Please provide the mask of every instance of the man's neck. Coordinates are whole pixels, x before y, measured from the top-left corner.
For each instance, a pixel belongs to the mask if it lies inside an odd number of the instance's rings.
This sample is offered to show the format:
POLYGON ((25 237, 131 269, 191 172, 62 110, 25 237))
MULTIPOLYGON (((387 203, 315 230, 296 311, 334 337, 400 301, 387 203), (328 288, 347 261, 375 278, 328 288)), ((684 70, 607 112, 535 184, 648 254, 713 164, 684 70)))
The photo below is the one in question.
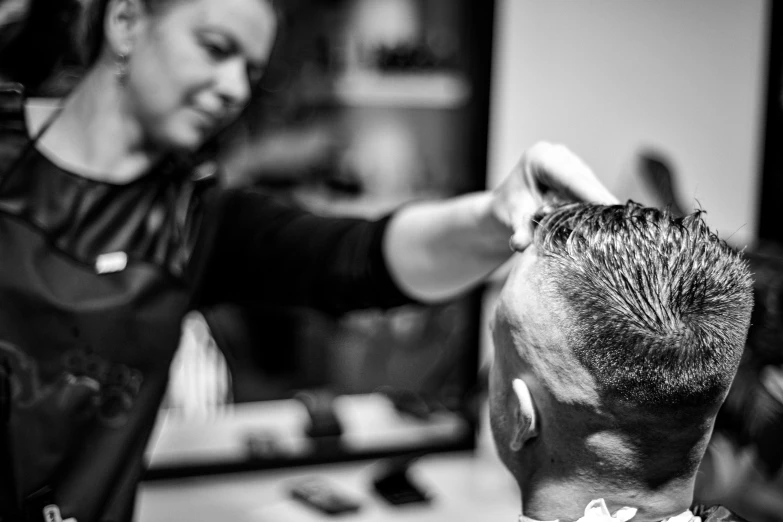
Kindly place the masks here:
POLYGON ((524 492, 522 500, 522 512, 525 517, 536 520, 545 521, 558 520, 562 522, 574 521, 584 516, 585 507, 593 500, 603 498, 611 514, 624 507, 632 507, 638 509, 632 522, 657 522, 680 514, 688 509, 692 503, 694 479, 675 481, 653 491, 629 487, 620 489, 616 486, 601 487, 595 483, 575 481, 554 482, 550 481, 528 489, 524 492))

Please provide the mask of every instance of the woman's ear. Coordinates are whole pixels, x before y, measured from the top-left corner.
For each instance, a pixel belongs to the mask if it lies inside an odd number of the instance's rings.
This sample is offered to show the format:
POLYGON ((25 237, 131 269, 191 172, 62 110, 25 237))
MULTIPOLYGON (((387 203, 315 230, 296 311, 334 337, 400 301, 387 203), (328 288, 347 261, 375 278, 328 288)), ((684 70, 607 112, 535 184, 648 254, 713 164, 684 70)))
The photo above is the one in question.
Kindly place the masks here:
POLYGON ((513 390, 517 400, 516 408, 514 416, 514 424, 510 446, 511 450, 516 452, 522 449, 524 443, 538 435, 538 425, 533 398, 527 385, 522 379, 516 378, 512 383, 513 390))
POLYGON ((127 56, 132 52, 135 39, 145 19, 146 9, 142 0, 109 0, 104 20, 104 33, 106 42, 115 56, 127 56))

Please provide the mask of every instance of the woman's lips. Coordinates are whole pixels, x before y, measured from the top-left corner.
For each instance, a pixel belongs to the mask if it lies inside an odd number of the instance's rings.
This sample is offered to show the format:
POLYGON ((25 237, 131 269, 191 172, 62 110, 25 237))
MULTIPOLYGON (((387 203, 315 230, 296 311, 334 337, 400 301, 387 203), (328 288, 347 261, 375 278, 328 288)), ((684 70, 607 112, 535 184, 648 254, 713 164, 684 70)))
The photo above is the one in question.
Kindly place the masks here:
POLYGON ((203 126, 211 129, 217 127, 220 123, 223 118, 219 115, 202 109, 194 108, 194 112, 197 114, 198 118, 203 126))

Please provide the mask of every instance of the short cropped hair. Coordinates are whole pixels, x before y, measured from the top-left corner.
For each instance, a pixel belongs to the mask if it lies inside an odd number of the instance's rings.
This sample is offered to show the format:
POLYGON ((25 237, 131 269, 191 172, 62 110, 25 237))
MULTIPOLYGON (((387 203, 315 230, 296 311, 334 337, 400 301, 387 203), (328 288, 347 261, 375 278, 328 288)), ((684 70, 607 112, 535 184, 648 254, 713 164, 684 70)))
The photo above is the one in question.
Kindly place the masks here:
POLYGON ((709 230, 700 211, 676 219, 668 211, 645 207, 630 201, 624 205, 603 206, 588 204, 573 204, 559 207, 537 219, 534 242, 547 274, 574 320, 565 328, 568 342, 575 356, 596 380, 599 394, 607 399, 638 406, 667 409, 720 403, 728 390, 740 360, 748 329, 753 300, 751 273, 741 255, 709 230))

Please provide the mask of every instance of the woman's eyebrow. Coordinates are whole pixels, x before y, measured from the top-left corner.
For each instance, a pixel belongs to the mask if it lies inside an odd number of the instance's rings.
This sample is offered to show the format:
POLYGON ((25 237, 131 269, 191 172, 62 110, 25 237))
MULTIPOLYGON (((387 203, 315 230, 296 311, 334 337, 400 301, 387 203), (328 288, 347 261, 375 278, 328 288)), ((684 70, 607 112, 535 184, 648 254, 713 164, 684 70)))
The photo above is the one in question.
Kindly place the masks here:
POLYGON ((239 38, 222 28, 208 25, 200 32, 220 37, 228 44, 232 52, 240 52, 246 57, 249 69, 250 68, 261 71, 265 69, 268 63, 266 57, 258 59, 254 59, 250 54, 239 38))
POLYGON ((203 27, 198 30, 198 33, 203 36, 208 36, 217 37, 223 40, 229 44, 234 47, 239 47, 237 39, 228 32, 221 28, 207 25, 208 26, 203 27))

